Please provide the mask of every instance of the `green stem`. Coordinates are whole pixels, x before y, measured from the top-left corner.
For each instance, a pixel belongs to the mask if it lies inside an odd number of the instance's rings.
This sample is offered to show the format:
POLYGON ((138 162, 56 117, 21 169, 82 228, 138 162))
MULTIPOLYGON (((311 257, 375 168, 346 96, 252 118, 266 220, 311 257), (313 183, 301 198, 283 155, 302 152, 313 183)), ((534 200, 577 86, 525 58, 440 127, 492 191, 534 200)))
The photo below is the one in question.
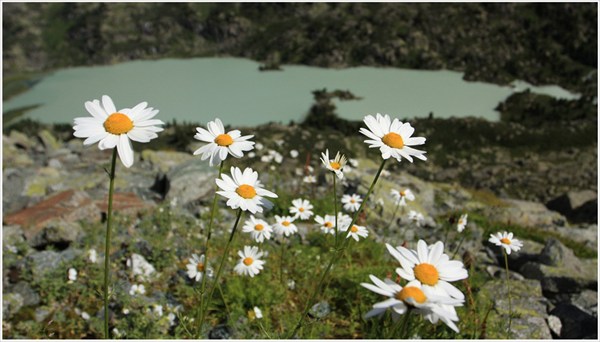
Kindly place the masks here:
POLYGON ((221 285, 217 283, 218 288, 219 292, 220 295, 222 300, 225 307, 225 309, 227 317, 228 319, 230 316, 230 311, 227 303, 225 299, 223 291, 221 285))
POLYGON ((388 335, 388 339, 394 339, 394 338, 397 333, 399 329, 399 327, 402 332, 402 338, 406 339, 408 336, 408 334, 406 330, 408 326, 408 322, 410 319, 411 308, 409 307, 406 312, 403 318, 402 323, 403 324, 396 324, 390 335, 389 337, 388 335))
MULTIPOLYGON (((216 186, 212 204, 209 222, 204 249, 205 263, 206 269, 208 269, 208 253, 209 245, 213 223, 214 221, 215 211, 217 203, 217 196, 218 186, 216 186)), ((204 319, 204 312, 202 309, 204 305, 204 297, 206 286, 207 276, 205 271, 202 278, 200 296, 200 318, 199 320, 200 324, 199 329, 201 334, 202 326, 204 319)), ((221 161, 218 173, 218 178, 220 178, 224 164, 224 161, 221 161)))
POLYGON ((457 253, 458 253, 463 242, 465 240, 466 234, 463 234, 463 235, 460 240, 458 245, 451 259, 454 259, 457 253))
POLYGON ((507 296, 508 296, 509 312, 509 320, 507 334, 507 339, 510 339, 510 335, 512 319, 512 310, 511 299, 510 288, 510 284, 509 277, 510 279, 508 264, 508 259, 506 251, 503 249, 504 258, 505 262, 506 276, 507 296))
POLYGON ((334 228, 335 236, 335 246, 337 249, 338 245, 338 222, 337 201, 336 180, 337 177, 335 173, 332 173, 333 181, 334 202, 334 206, 335 224, 334 228))
POLYGON ((397 212, 400 207, 400 200, 396 206, 395 210, 392 217, 387 226, 387 231, 389 231, 391 226, 393 223, 396 216, 397 212))
POLYGON ((109 276, 110 252, 111 225, 112 223, 112 210, 114 186, 114 182, 116 170, 117 149, 114 147, 112 156, 110 178, 108 199, 107 218, 107 224, 105 246, 104 278, 104 333, 105 339, 109 339, 109 312, 108 308, 109 300, 108 290, 109 276))
POLYGON ((212 286, 208 296, 207 301, 204 307, 205 308, 201 308, 202 312, 201 316, 203 320, 200 322, 199 333, 198 339, 202 337, 201 335, 202 325, 204 321, 206 313, 215 289, 217 287, 218 283, 224 263, 227 258, 228 252, 232 241, 236 231, 241 217, 243 212, 241 208, 239 208, 237 216, 234 225, 230 234, 229 239, 225 247, 225 249, 215 277, 213 286, 212 286))
MULTIPOLYGON (((335 250, 332 254, 332 256, 315 289, 306 303, 305 307, 296 325, 290 334, 285 339, 290 339, 297 333, 300 328, 305 317, 306 317, 311 304, 316 296, 316 294, 320 292, 320 289, 323 283, 333 264, 340 254, 346 247, 350 239, 346 238, 341 248, 335 250)), ((349 230, 352 227, 360 214, 380 175, 386 162, 385 158, 381 164, 372 183, 369 188, 367 193, 359 208, 355 214, 349 226, 349 230)), ((337 218, 337 212, 336 215, 337 218)))
POLYGON ((446 246, 448 245, 447 241, 449 230, 450 225, 447 222, 445 225, 446 228, 445 229, 444 240, 443 241, 445 246, 446 246))
POLYGON ((284 260, 284 256, 286 244, 286 240, 284 235, 282 235, 281 238, 281 252, 280 271, 280 283, 283 284, 283 278, 284 260))
POLYGON ((271 337, 266 330, 262 324, 259 319, 257 319, 258 324, 261 329, 261 330, 265 335, 268 339, 272 339, 271 337))

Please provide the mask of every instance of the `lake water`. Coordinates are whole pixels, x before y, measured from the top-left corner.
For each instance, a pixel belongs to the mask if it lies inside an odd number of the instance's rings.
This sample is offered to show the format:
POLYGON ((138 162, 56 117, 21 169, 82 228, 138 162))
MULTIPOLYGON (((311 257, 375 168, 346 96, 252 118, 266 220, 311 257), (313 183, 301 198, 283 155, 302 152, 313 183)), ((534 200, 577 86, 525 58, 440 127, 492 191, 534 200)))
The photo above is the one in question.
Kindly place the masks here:
POLYGON ((426 117, 432 111, 435 117, 482 117, 496 122, 500 115, 493 109, 517 89, 521 91, 528 87, 533 91, 571 100, 579 97, 557 86, 535 87, 519 81, 512 87, 504 87, 488 83, 463 81, 461 72, 445 71, 429 71, 388 68, 361 67, 342 69, 330 69, 302 66, 282 66, 283 71, 258 71, 259 63, 251 60, 236 58, 195 58, 191 59, 166 59, 155 61, 136 61, 107 66, 81 67, 58 70, 44 78, 31 89, 3 103, 3 111, 39 104, 37 108, 27 112, 26 117, 49 123, 71 123, 75 117, 88 116, 84 106, 85 100, 100 99, 104 93, 112 97, 118 109, 132 106, 143 101, 160 110, 158 117, 164 121, 173 120, 203 123, 218 117, 225 123, 237 126, 251 126, 272 121, 286 123, 292 120, 300 123, 313 103, 313 90, 326 88, 330 91, 337 89, 350 91, 363 99, 348 101, 335 101, 338 115, 346 119, 359 120, 368 114, 386 113, 399 118, 426 117))

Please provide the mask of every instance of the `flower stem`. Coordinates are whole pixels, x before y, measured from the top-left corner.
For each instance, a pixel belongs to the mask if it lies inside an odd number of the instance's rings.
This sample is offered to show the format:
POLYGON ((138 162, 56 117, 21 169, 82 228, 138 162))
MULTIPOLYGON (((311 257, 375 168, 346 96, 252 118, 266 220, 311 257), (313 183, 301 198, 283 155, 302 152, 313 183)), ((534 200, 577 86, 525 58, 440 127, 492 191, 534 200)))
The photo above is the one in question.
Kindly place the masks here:
POLYGON ((467 234, 463 234, 463 235, 460 240, 458 245, 454 253, 453 254, 451 259, 455 259, 454 258, 459 251, 462 244, 465 239, 466 235, 467 234))
POLYGON ((336 180, 337 177, 335 173, 332 173, 333 181, 334 204, 335 225, 334 227, 335 237, 335 246, 337 249, 338 243, 338 222, 337 201, 336 180))
MULTIPOLYGON (((348 243, 349 239, 346 238, 341 248, 337 248, 332 254, 332 256, 315 289, 306 303, 305 307, 296 325, 290 334, 285 339, 291 339, 297 333, 301 326, 304 319, 307 315, 309 309, 316 296, 317 293, 319 293, 325 279, 336 259, 338 259, 340 254, 346 247, 348 243)), ((375 177, 371 184, 367 193, 359 208, 356 212, 349 226, 349 230, 354 224, 361 212, 363 207, 367 201, 382 171, 386 161, 384 158, 380 167, 377 172, 375 177)), ((336 214, 336 220, 337 218, 337 211, 336 214)))
POLYGON ((396 216, 397 212, 400 207, 400 202, 399 200, 394 211, 393 215, 391 219, 387 225, 387 231, 389 231, 393 223, 396 216))
POLYGON ((390 335, 389 334, 388 339, 394 339, 394 338, 397 333, 399 329, 399 327, 402 332, 402 338, 405 339, 409 336, 408 335, 407 329, 410 318, 411 308, 409 307, 404 315, 403 319, 401 324, 396 324, 390 335))
POLYGON ((283 278, 284 260, 284 255, 286 248, 286 240, 284 235, 282 235, 281 238, 281 251, 280 270, 280 283, 283 284, 283 278))
POLYGON ((200 323, 199 330, 199 334, 198 338, 200 339, 202 338, 201 333, 202 327, 210 301, 214 293, 215 288, 217 287, 218 283, 224 263, 227 258, 228 252, 232 241, 238 226, 238 224, 242 215, 242 211, 241 207, 238 211, 236 219, 234 225, 230 234, 229 239, 225 247, 225 249, 215 277, 213 286, 212 286, 206 301, 205 307, 200 309, 202 310, 201 315, 202 319, 200 323))
POLYGON ((511 302, 510 285, 509 276, 508 259, 506 251, 503 249, 504 258, 505 262, 506 276, 506 281, 507 293, 509 308, 509 320, 507 334, 507 339, 510 339, 510 335, 512 319, 512 307, 511 302))
POLYGON ((117 149, 115 147, 113 150, 111 165, 111 171, 109 177, 110 180, 109 185, 108 204, 107 213, 107 224, 105 246, 104 278, 104 333, 105 339, 109 339, 109 313, 108 309, 109 299, 108 291, 110 256, 110 241, 111 235, 112 213, 112 208, 114 187, 114 183, 116 168, 117 149))
MULTIPOLYGON (((208 265, 208 254, 209 244, 211 236, 211 232, 214 220, 215 212, 217 201, 217 194, 218 186, 216 186, 212 204, 209 222, 204 249, 205 261, 205 265, 209 266, 208 265)), ((200 296, 200 306, 199 306, 201 315, 199 320, 200 324, 199 329, 201 334, 202 325, 204 321, 203 313, 202 309, 204 304, 204 297, 206 287, 207 277, 205 271, 202 278, 200 296)), ((221 161, 219 169, 217 178, 221 177, 224 161, 221 161)))
POLYGON ((265 335, 268 339, 272 339, 271 337, 266 330, 260 321, 261 320, 258 320, 258 324, 261 329, 261 330, 265 335))

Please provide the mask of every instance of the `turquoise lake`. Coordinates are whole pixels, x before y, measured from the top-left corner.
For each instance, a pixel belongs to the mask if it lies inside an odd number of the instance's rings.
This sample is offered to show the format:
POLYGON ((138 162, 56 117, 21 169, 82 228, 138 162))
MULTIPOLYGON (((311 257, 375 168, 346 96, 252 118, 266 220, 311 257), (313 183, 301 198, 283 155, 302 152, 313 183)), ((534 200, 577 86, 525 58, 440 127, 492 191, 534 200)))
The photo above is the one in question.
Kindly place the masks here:
POLYGON ((359 67, 343 69, 327 69, 307 66, 283 65, 281 71, 258 71, 259 63, 251 60, 238 58, 196 58, 192 59, 165 59, 154 61, 135 61, 106 66, 78 67, 54 71, 29 90, 3 103, 3 112, 36 104, 41 105, 24 116, 48 123, 71 123, 75 117, 88 116, 84 106, 85 100, 100 99, 104 93, 112 97, 117 109, 134 106, 143 100, 161 111, 157 117, 166 122, 173 120, 203 123, 218 117, 226 124, 238 126, 252 126, 272 121, 286 123, 292 120, 300 123, 313 103, 312 91, 325 88, 329 90, 349 90, 362 100, 336 101, 338 115, 346 119, 359 120, 368 114, 386 113, 399 118, 426 117, 431 112, 437 117, 480 117, 496 122, 500 115, 493 109, 511 94, 529 88, 533 92, 547 94, 558 98, 575 99, 579 96, 556 86, 534 87, 518 80, 511 86, 501 86, 485 83, 463 81, 461 72, 412 70, 392 68, 359 67))

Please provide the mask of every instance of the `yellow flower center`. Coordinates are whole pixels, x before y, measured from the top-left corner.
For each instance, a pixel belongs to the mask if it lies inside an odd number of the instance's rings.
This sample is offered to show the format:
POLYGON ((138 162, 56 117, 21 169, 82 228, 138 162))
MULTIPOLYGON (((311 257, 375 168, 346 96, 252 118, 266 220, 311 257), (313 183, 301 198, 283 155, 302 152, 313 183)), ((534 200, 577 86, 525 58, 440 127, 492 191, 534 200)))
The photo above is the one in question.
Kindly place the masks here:
POLYGON ((420 304, 424 303, 426 301, 426 297, 422 290, 416 287, 410 286, 406 287, 404 287, 401 291, 396 294, 395 297, 396 299, 401 300, 406 303, 408 298, 412 298, 416 302, 420 304))
POLYGON ((413 270, 416 278, 422 283, 428 285, 433 286, 437 283, 439 279, 439 275, 437 269, 433 265, 426 263, 422 263, 416 266, 415 266, 413 270))
POLYGON ((306 210, 302 207, 301 206, 298 210, 300 211, 298 212, 303 212, 306 210))
POLYGON ((350 203, 356 203, 356 200, 354 199, 350 199, 350 203))
POLYGON ((197 271, 200 272, 204 272, 204 269, 205 267, 203 263, 198 263, 196 267, 197 271))
POLYGON ((233 144, 233 140, 230 135, 226 134, 221 134, 217 136, 214 141, 217 145, 226 147, 232 144, 233 144))
POLYGON ((242 184, 236 189, 236 193, 243 198, 247 199, 251 199, 255 197, 256 196, 256 192, 255 188, 251 186, 246 184, 242 184))
POLYGON ((327 228, 331 228, 333 227, 333 223, 332 223, 328 221, 329 222, 325 222, 324 226, 327 228))
POLYGON ((335 170, 339 170, 341 168, 341 164, 337 162, 333 161, 334 162, 330 162, 330 166, 335 170))
POLYGON ((265 227, 261 224, 257 224, 256 226, 255 224, 255 230, 258 231, 262 231, 264 228, 265 227))
POLYGON ((502 238, 501 240, 500 238, 500 242, 504 243, 505 244, 510 245, 511 243, 511 241, 507 238, 502 238))
POLYGON ((353 225, 350 230, 352 231, 350 232, 356 233, 358 231, 358 227, 355 225, 353 225))
POLYGON ((384 135, 382 139, 383 143, 384 143, 390 147, 400 149, 404 146, 404 143, 402 138, 400 135, 393 132, 391 132, 385 135, 384 135))
POLYGON ((404 197, 405 195, 405 191, 400 191, 400 193, 399 193, 401 197, 404 197))
POLYGON ((290 222, 288 221, 283 221, 282 224, 283 226, 288 227, 290 224, 290 222))
POLYGON ((249 257, 245 257, 247 258, 243 259, 243 263, 247 266, 250 266, 253 262, 254 261, 253 258, 249 257))
POLYGON ((124 134, 130 131, 133 127, 133 123, 127 115, 118 112, 110 115, 105 121, 103 125, 106 131, 113 134, 117 135, 124 134))

